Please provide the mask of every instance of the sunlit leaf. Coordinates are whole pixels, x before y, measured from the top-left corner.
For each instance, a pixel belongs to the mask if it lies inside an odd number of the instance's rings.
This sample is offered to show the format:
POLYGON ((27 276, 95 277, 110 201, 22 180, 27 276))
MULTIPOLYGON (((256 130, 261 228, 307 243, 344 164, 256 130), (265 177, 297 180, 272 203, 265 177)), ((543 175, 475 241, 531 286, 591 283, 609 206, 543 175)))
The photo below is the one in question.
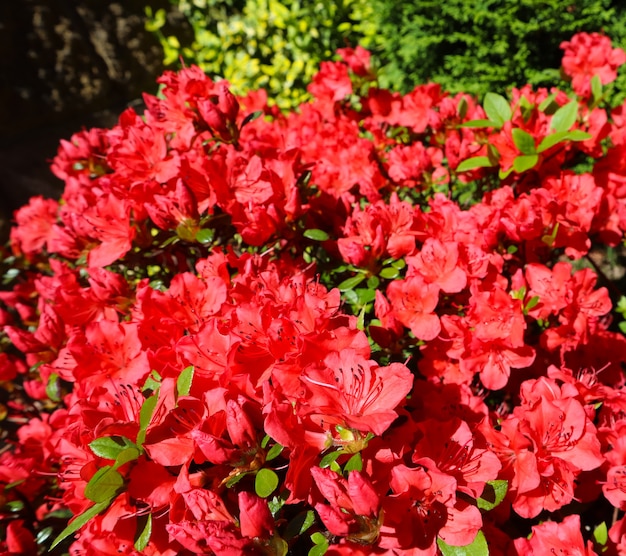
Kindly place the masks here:
POLYGON ((472 543, 466 546, 461 547, 449 545, 439 538, 437 540, 437 544, 443 556, 489 556, 489 550, 484 534, 480 530, 472 543))
POLYGON ((97 503, 78 516, 59 534, 51 545, 50 550, 54 549, 59 544, 65 539, 83 527, 87 522, 107 508, 111 502, 109 500, 103 502, 97 503))
POLYGON ((507 121, 511 120, 512 114, 510 104, 503 96, 490 92, 485 95, 483 106, 486 114, 491 121, 496 123, 500 127, 507 121))
POLYGON ((278 476, 272 469, 262 468, 257 473, 255 479, 255 491, 258 496, 262 498, 266 498, 272 494, 277 487, 279 482, 278 476))

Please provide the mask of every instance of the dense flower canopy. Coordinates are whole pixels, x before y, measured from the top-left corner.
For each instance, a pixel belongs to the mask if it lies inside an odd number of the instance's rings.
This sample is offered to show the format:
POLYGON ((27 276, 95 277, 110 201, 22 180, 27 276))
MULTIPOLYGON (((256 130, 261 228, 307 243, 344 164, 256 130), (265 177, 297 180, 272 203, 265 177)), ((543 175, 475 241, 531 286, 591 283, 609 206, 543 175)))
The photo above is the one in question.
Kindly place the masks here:
POLYGON ((3 334, 0 377, 7 394, 5 449, 0 450, 0 554, 113 554, 330 554, 448 555, 465 546, 475 554, 492 554, 626 554, 626 441, 626 339, 612 324, 610 286, 589 262, 591 249, 618 247, 626 229, 624 107, 604 108, 602 91, 626 56, 601 35, 578 35, 565 45, 564 69, 578 97, 559 90, 513 89, 511 100, 488 94, 482 106, 468 94, 448 95, 435 84, 421 85, 405 96, 377 88, 368 53, 360 48, 339 50, 339 61, 324 62, 309 88, 316 99, 287 114, 269 107, 263 90, 239 98, 194 67, 161 76, 161 94, 145 97, 145 114, 126 109, 112 129, 83 130, 61 144, 51 169, 66 185, 60 202, 35 197, 15 214, 6 290, 0 293, 3 334))

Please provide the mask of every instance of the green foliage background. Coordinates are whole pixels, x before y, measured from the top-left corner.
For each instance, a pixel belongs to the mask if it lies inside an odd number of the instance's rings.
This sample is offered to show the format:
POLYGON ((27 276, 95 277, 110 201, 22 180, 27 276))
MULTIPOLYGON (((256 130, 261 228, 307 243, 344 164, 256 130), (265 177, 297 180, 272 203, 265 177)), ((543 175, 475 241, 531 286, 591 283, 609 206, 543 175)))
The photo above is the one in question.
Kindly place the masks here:
MULTIPOLYGON (((193 28, 193 40, 184 42, 181 35, 164 35, 165 11, 147 8, 148 28, 158 34, 164 47, 166 64, 197 64, 211 76, 226 78, 238 94, 260 87, 267 89, 269 98, 283 108, 292 108, 307 99, 306 87, 322 60, 331 58, 337 48, 359 44, 372 51, 379 67, 380 86, 406 93, 417 84, 434 81, 450 92, 469 92, 481 97, 488 91, 503 93, 512 86, 563 86, 559 68, 563 52, 558 46, 578 31, 603 32, 612 39, 614 46, 626 47, 626 4, 619 0, 445 0, 396 1, 388 0, 172 0, 193 28)), ((609 92, 613 105, 626 96, 626 75, 622 73, 609 92)))
POLYGON ((227 79, 235 92, 240 93, 259 88, 267 89, 270 100, 275 100, 282 109, 296 106, 307 98, 306 86, 317 71, 321 60, 332 58, 337 48, 367 43, 367 37, 374 33, 373 6, 368 0, 172 0, 192 25, 195 39, 189 44, 182 44, 177 36, 166 36, 161 32, 166 20, 163 9, 155 13, 148 7, 148 28, 158 33, 164 47, 166 65, 175 63, 181 58, 185 64, 197 64, 209 75, 227 79))
POLYGON ((379 31, 376 42, 377 53, 385 63, 382 79, 384 85, 407 91, 416 84, 430 80, 441 84, 444 89, 453 92, 463 91, 482 96, 488 91, 503 92, 510 86, 521 86, 527 83, 537 86, 554 86, 560 83, 559 67, 563 52, 559 47, 560 43, 580 31, 603 32, 611 38, 614 46, 626 46, 626 2, 610 0, 449 0, 442 2, 435 0, 422 0, 418 2, 392 2, 385 0, 373 0, 379 31))

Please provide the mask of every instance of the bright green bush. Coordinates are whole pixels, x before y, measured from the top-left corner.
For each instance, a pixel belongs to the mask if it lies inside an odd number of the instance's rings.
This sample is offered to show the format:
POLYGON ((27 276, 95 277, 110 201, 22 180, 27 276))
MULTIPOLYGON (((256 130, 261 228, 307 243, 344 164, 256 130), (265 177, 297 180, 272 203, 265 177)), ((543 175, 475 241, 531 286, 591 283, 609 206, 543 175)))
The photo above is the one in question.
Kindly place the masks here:
MULTIPOLYGON (((442 84, 443 89, 453 92, 465 91, 482 96, 488 91, 504 92, 506 88, 530 83, 536 86, 553 85, 559 81, 560 75, 559 69, 562 52, 559 48, 560 43, 580 31, 603 32, 611 38, 614 46, 626 47, 626 7, 620 0, 446 0, 424 0, 417 2, 395 2, 388 0, 372 0, 378 33, 376 37, 376 52, 383 62, 382 85, 405 91, 420 83, 432 81, 442 84)), ((615 87, 616 91, 623 90, 624 78, 615 87)))
MULTIPOLYGON (((626 48, 626 5, 619 0, 475 0, 427 0, 401 2, 386 0, 171 0, 187 19, 193 31, 193 41, 184 41, 182 32, 165 33, 165 12, 147 9, 148 27, 158 34, 165 51, 165 64, 176 68, 181 60, 186 64, 198 64, 208 75, 227 79, 235 92, 242 94, 253 89, 266 88, 269 96, 282 108, 292 108, 307 98, 305 86, 317 70, 320 61, 331 58, 337 48, 359 44, 371 50, 379 67, 379 78, 381 87, 406 92, 418 84, 434 81, 450 92, 465 91, 482 97, 488 91, 502 93, 508 88, 529 83, 535 86, 564 85, 560 80, 561 43, 579 31, 603 32, 611 38, 614 46, 626 48)), ((623 71, 607 93, 613 104, 626 98, 626 75, 623 71)))
POLYGON ((147 27, 158 34, 165 51, 165 63, 175 65, 180 58, 187 64, 198 64, 208 75, 227 79, 236 93, 243 93, 252 89, 264 88, 282 109, 297 105, 306 98, 306 85, 317 71, 320 61, 331 58, 337 48, 369 43, 368 38, 375 32, 372 22, 372 4, 366 0, 172 0, 191 24, 195 38, 191 44, 186 45, 175 35, 166 36, 163 32, 165 14, 163 10, 155 12, 147 7, 148 21, 147 27))

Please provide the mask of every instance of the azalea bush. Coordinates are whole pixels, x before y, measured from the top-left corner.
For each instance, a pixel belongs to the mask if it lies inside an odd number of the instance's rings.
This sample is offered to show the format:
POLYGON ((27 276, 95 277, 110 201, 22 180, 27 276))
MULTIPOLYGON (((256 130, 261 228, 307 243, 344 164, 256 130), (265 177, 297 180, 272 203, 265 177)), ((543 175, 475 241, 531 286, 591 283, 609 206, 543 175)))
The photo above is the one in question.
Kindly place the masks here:
POLYGON ((160 97, 146 95, 143 117, 128 108, 114 128, 84 130, 61 144, 51 170, 66 183, 61 201, 36 197, 16 212, 10 247, 5 253, 0 366, 3 447, 0 451, 0 546, 3 554, 301 554, 520 555, 524 554, 626 554, 626 339, 611 318, 618 296, 594 265, 591 250, 620 246, 626 227, 626 119, 624 106, 608 110, 603 93, 626 57, 606 36, 581 34, 561 45, 572 90, 514 88, 510 99, 489 93, 482 104, 466 93, 448 94, 435 84, 419 85, 405 96, 379 88, 366 50, 339 49, 340 62, 324 62, 308 88, 314 100, 287 114, 270 107, 263 90, 236 98, 223 80, 216 83, 195 66, 162 75, 160 97))

